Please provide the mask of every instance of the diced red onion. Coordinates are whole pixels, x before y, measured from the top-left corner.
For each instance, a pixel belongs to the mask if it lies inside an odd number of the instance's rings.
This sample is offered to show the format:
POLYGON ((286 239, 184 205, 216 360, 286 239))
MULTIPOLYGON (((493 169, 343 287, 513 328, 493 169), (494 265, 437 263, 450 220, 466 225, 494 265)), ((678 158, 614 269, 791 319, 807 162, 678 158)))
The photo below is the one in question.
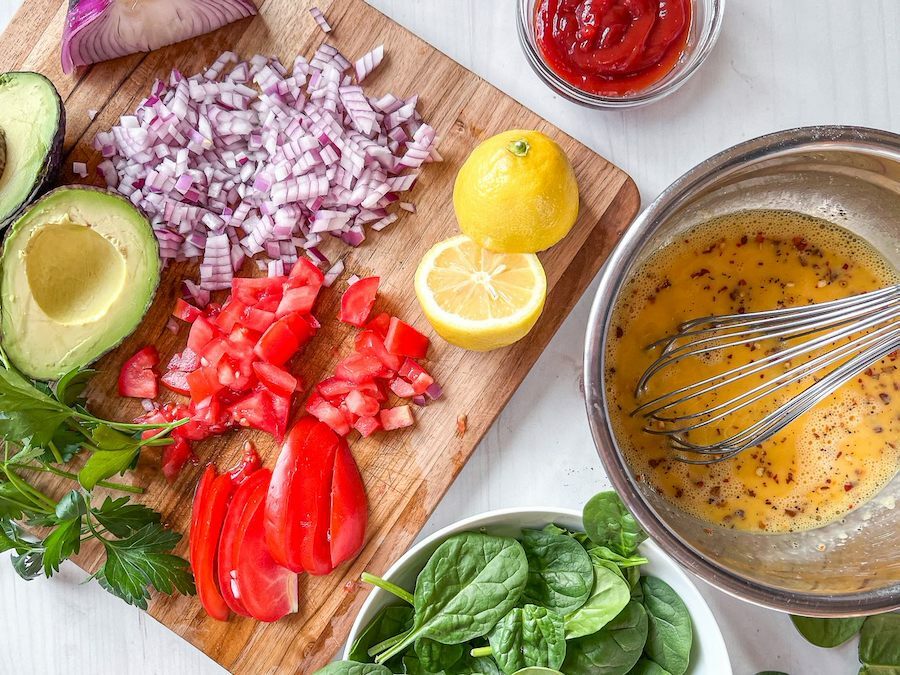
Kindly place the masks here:
POLYGON ((428 386, 425 392, 426 396, 432 400, 436 400, 442 397, 443 393, 443 390, 441 386, 435 382, 428 386))
POLYGON ((148 399, 141 399, 140 403, 145 412, 149 412, 153 411, 156 407, 152 400, 148 399))
POLYGON ((351 286, 356 283, 360 280, 359 276, 355 274, 353 274, 348 278, 347 282, 348 286, 351 286))
POLYGON ((309 10, 317 24, 325 34, 330 33, 332 29, 321 10, 317 7, 313 7, 309 10))
POLYGON ((330 287, 344 270, 344 265, 343 260, 339 260, 324 274, 324 284, 326 287, 330 287))
POLYGON ((73 162, 72 169, 73 173, 78 176, 83 178, 88 175, 87 165, 82 162, 73 162))
POLYGON ((354 67, 357 78, 357 82, 362 83, 366 77, 370 74, 379 66, 383 59, 384 55, 384 49, 383 45, 379 45, 374 49, 366 54, 355 62, 354 67))
POLYGON ((175 319, 175 318, 170 316, 166 324, 165 328, 174 334, 178 333, 180 328, 179 324, 175 319))
POLYGON ((421 395, 416 395, 411 399, 414 404, 423 408, 427 403, 426 397, 421 395))

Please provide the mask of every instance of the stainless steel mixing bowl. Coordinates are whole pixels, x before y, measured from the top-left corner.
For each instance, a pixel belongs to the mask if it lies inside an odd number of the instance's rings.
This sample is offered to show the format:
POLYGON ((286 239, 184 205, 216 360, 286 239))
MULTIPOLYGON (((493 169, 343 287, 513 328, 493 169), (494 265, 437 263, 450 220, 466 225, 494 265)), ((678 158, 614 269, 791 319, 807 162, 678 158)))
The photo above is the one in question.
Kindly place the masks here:
POLYGON ((900 473, 876 497, 841 520, 815 530, 782 534, 751 533, 725 529, 684 513, 636 479, 619 450, 606 413, 605 348, 613 308, 622 285, 649 254, 692 226, 726 213, 749 209, 788 209, 833 221, 869 241, 896 266, 900 266, 900 135, 866 128, 830 126, 786 130, 737 145, 705 161, 672 184, 633 223, 605 265, 591 314, 585 344, 585 386, 588 415, 597 450, 615 488, 649 534, 675 559, 709 583, 741 599, 783 611, 810 616, 834 617, 866 614, 900 608, 900 514, 894 506, 900 497, 900 473))

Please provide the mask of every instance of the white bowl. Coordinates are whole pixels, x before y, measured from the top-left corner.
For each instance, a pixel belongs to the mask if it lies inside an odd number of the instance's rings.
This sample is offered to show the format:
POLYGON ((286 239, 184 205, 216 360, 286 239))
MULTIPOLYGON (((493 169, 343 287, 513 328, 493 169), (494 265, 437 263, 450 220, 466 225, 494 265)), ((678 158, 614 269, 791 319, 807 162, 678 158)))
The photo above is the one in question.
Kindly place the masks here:
MULTIPOLYGON (((485 531, 490 534, 518 537, 522 529, 539 529, 552 522, 572 530, 583 530, 581 512, 569 509, 547 508, 511 508, 482 513, 457 522, 433 534, 414 546, 389 569, 383 578, 410 591, 414 589, 417 576, 437 547, 449 536, 465 531, 485 531)), ((690 666, 687 675, 732 675, 732 670, 724 640, 710 609, 687 575, 656 544, 648 540, 641 545, 640 551, 650 562, 640 570, 665 581, 680 595, 692 617, 694 637, 690 666)), ((342 658, 348 659, 351 646, 361 632, 383 607, 398 602, 393 595, 376 588, 369 595, 354 623, 342 658)))

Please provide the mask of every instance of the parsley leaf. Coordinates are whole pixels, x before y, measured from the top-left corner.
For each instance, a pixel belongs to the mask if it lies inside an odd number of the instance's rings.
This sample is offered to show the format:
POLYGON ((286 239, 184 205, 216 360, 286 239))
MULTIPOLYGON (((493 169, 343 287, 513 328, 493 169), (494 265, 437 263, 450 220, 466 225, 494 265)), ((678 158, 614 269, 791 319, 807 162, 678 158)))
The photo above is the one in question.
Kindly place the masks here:
POLYGON ((74 369, 63 375, 56 383, 54 390, 55 398, 64 405, 71 406, 81 399, 87 384, 96 371, 92 369, 74 369))
POLYGON ((168 552, 181 539, 181 535, 164 529, 159 523, 150 523, 126 538, 118 540, 101 539, 106 551, 107 560, 94 577, 105 589, 129 603, 146 610, 150 598, 148 585, 161 592, 169 594, 176 590, 183 594, 195 594, 194 581, 187 561, 168 552))
POLYGON ((79 551, 80 546, 82 516, 80 516, 75 519, 62 521, 43 541, 43 568, 45 576, 49 577, 59 570, 61 562, 79 551))
POLYGON ((123 473, 132 467, 136 461, 143 443, 142 439, 135 439, 104 425, 98 425, 90 432, 94 444, 98 449, 88 459, 78 475, 79 481, 84 488, 91 490, 100 481, 116 474, 123 473))
POLYGON ((0 436, 9 441, 22 445, 45 446, 53 437, 59 427, 74 414, 72 410, 47 394, 39 390, 17 372, 8 368, 0 368, 0 436))
POLYGON ((130 536, 136 531, 149 524, 160 523, 161 517, 159 513, 141 504, 131 504, 128 497, 113 499, 108 496, 100 507, 91 510, 92 515, 101 525, 114 535, 121 538, 130 536))

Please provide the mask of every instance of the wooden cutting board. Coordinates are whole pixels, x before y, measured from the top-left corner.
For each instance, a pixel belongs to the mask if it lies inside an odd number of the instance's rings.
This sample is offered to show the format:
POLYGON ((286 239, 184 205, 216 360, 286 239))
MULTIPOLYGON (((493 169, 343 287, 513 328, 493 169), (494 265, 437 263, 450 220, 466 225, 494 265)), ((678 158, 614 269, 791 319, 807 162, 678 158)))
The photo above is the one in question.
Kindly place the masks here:
MULTIPOLYGON (((513 347, 485 354, 458 350, 434 336, 429 368, 444 386, 445 398, 417 412, 416 427, 350 443, 365 480, 370 502, 370 523, 366 546, 357 560, 324 577, 302 577, 300 613, 271 625, 237 617, 224 624, 208 618, 194 597, 154 598, 149 613, 234 673, 311 673, 330 659, 343 643, 366 594, 356 581, 363 570, 382 574, 408 547, 481 439, 581 295, 640 206, 638 192, 628 175, 360 0, 315 0, 335 30, 326 38, 309 15, 310 0, 257 0, 261 14, 206 36, 148 54, 134 55, 91 67, 67 77, 60 70, 59 45, 66 5, 64 0, 27 0, 0 39, 0 70, 36 70, 52 78, 65 101, 68 117, 62 183, 78 182, 71 172, 72 160, 86 161, 92 171, 99 159, 90 146, 95 132, 109 128, 121 114, 131 114, 156 77, 165 78, 173 66, 190 75, 201 70, 227 48, 246 58, 256 53, 276 55, 288 64, 299 51, 308 57, 326 39, 353 60, 380 43, 385 45, 386 61, 366 82, 367 93, 420 94, 420 110, 443 138, 439 148, 446 161, 427 165, 410 198, 419 208, 381 233, 372 233, 361 248, 344 251, 347 273, 382 276, 382 308, 429 330, 416 302, 412 282, 418 259, 432 244, 457 232, 451 200, 454 177, 465 156, 483 139, 509 128, 535 128, 557 139, 572 160, 581 190, 581 211, 577 224, 564 241, 541 255, 550 290, 545 312, 532 333, 513 347), (467 431, 458 433, 458 417, 467 416, 467 431), (87 110, 100 111, 92 123, 87 110)), ((186 330, 175 336, 164 328, 183 276, 197 277, 195 266, 175 265, 167 268, 155 302, 138 332, 102 361, 90 392, 89 406, 99 413, 124 419, 141 413, 138 403, 118 398, 114 379, 123 360, 145 343, 157 344, 164 362, 185 343, 186 330)), ((347 284, 342 280, 321 295, 316 312, 324 326, 296 368, 308 384, 320 380, 352 346, 354 329, 335 320, 339 295, 347 284)), ((142 500, 161 511, 174 529, 186 534, 198 468, 189 467, 169 486, 158 471, 158 454, 147 450, 133 480, 148 489, 142 500)), ((253 437, 268 467, 273 465, 279 449, 268 436, 241 431, 205 441, 196 448, 202 460, 215 460, 222 468, 234 462, 244 441, 253 437)), ((84 550, 78 562, 88 570, 96 564, 97 550, 84 550)), ((186 556, 186 540, 177 551, 186 556)))

